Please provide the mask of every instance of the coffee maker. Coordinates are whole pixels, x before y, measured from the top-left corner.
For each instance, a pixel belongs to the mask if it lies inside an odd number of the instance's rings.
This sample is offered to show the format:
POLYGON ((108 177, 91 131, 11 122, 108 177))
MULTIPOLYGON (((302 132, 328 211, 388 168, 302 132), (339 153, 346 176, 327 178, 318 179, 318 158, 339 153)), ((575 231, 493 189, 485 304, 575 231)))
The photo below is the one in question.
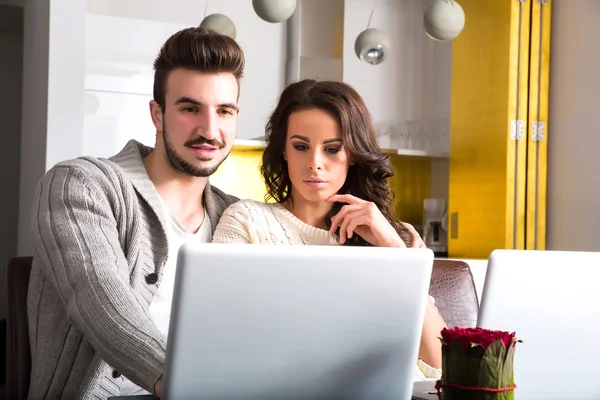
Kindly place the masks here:
POLYGON ((447 257, 448 255, 447 216, 446 199, 430 198, 424 200, 423 233, 425 245, 434 252, 435 257, 447 257))

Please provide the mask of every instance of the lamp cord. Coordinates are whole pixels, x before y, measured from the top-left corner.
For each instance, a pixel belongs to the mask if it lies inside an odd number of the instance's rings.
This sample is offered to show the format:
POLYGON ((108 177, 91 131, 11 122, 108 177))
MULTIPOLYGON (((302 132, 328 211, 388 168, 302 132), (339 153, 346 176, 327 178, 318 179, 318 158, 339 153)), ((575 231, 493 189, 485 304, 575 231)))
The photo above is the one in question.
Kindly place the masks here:
POLYGON ((374 0, 373 5, 373 7, 369 17, 368 23, 367 25, 367 29, 369 29, 372 17, 375 10, 376 3, 374 0))
POLYGON ((205 4, 204 14, 204 18, 206 18, 208 3, 210 2, 207 0, 205 4))

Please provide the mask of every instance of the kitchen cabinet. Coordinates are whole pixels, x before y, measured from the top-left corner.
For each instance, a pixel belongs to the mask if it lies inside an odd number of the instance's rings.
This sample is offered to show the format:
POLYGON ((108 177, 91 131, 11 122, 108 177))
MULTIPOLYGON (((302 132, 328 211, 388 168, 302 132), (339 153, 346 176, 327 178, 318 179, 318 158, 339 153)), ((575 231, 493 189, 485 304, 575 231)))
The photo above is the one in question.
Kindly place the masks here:
POLYGON ((460 36, 453 41, 449 183, 449 255, 453 257, 487 258, 492 250, 500 248, 513 249, 544 249, 546 220, 546 176, 548 129, 548 92, 551 12, 552 0, 460 0, 466 15, 466 25, 460 36))

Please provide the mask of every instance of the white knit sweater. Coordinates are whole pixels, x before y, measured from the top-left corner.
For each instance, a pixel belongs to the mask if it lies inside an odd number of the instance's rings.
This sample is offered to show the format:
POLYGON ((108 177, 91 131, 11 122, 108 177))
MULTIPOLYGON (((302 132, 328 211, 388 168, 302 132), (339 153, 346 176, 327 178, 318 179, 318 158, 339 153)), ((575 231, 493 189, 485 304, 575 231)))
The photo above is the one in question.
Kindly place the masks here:
MULTIPOLYGON (((222 216, 213 235, 213 243, 277 244, 284 245, 339 245, 337 234, 332 234, 325 230, 313 227, 303 222, 280 204, 269 204, 248 200, 242 200, 228 207, 222 216)), ((415 381, 440 379, 441 370, 433 368, 422 361, 418 359, 415 374, 415 381)))

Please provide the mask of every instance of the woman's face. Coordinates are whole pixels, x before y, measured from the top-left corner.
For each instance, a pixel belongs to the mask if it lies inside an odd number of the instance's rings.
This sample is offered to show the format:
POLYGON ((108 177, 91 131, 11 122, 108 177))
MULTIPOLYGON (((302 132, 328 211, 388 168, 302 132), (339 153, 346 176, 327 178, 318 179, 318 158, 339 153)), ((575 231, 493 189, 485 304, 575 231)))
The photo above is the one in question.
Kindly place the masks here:
POLYGON ((339 191, 345 182, 350 162, 349 157, 343 146, 341 128, 335 118, 325 111, 318 109, 309 109, 294 112, 289 116, 284 157, 287 161, 289 175, 292 185, 292 197, 295 201, 302 198, 309 202, 321 202, 339 191))

